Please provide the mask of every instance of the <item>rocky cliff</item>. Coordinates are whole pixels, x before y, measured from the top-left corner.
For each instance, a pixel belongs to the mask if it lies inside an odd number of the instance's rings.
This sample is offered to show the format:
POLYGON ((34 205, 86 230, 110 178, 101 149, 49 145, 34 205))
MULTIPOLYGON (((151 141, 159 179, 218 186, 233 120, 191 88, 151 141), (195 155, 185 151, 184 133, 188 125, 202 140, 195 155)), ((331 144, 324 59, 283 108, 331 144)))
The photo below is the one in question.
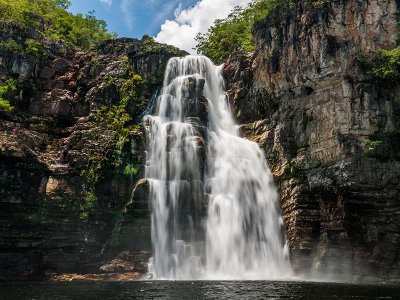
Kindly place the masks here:
POLYGON ((105 41, 85 54, 72 46, 49 40, 42 42, 40 51, 15 51, 10 45, 23 45, 26 40, 40 40, 35 31, 22 30, 16 24, 1 24, 0 37, 3 42, 0 48, 0 85, 4 86, 8 80, 14 79, 10 103, 15 107, 13 111, 0 111, 0 280, 42 278, 45 273, 130 272, 132 276, 146 268, 142 263, 146 260, 151 249, 149 219, 147 203, 131 201, 134 179, 139 178, 144 161, 143 131, 140 124, 142 112, 150 108, 149 101, 162 83, 163 72, 170 57, 186 54, 173 47, 158 44, 148 37, 141 39, 118 39, 105 41))
MULTIPOLYGON (((233 54, 224 67, 228 90, 234 112, 244 136, 258 143, 264 149, 279 188, 292 265, 299 272, 399 278, 400 272, 400 164, 397 149, 400 144, 400 109, 398 81, 382 81, 374 77, 368 63, 380 49, 394 49, 398 36, 398 12, 400 4, 394 0, 347 0, 317 1, 305 0, 293 2, 289 10, 274 10, 268 18, 253 27, 257 51, 251 54, 233 54)), ((73 46, 50 40, 41 41, 39 46, 22 50, 27 41, 41 39, 34 30, 22 30, 17 25, 8 23, 0 25, 0 87, 7 85, 10 78, 14 80, 9 101, 16 108, 12 111, 0 111, 0 280, 42 278, 49 273, 125 273, 129 279, 144 271, 150 251, 150 226, 147 201, 148 183, 142 179, 145 151, 141 116, 151 110, 151 99, 160 86, 168 58, 187 54, 175 48, 155 43, 152 39, 116 39, 103 42, 88 52, 81 52, 73 46)))
POLYGON ((278 184, 281 197, 281 205, 287 233, 292 265, 296 271, 335 274, 350 274, 363 277, 370 276, 399 278, 400 272, 400 165, 399 156, 395 149, 399 146, 400 110, 398 81, 394 84, 375 80, 361 58, 370 56, 380 49, 392 49, 396 46, 399 3, 393 0, 375 1, 338 0, 334 1, 296 1, 288 11, 278 10, 253 28, 257 50, 252 54, 232 55, 224 67, 231 101, 243 135, 259 144, 264 149, 278 184))

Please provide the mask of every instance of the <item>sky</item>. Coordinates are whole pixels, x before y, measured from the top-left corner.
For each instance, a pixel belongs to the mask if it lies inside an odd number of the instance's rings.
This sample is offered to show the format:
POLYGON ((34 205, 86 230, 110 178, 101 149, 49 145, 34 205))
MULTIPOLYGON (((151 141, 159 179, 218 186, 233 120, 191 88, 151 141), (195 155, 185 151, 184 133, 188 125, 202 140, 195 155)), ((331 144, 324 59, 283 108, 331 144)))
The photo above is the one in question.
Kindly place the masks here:
POLYGON ((252 0, 71 0, 72 4, 69 10, 73 13, 86 13, 93 10, 96 17, 106 21, 111 32, 116 32, 119 37, 133 37, 140 38, 145 34, 152 36, 159 42, 173 45, 194 54, 193 48, 196 44, 194 38, 198 32, 206 32, 216 19, 221 18, 225 18, 236 5, 245 6, 252 0))

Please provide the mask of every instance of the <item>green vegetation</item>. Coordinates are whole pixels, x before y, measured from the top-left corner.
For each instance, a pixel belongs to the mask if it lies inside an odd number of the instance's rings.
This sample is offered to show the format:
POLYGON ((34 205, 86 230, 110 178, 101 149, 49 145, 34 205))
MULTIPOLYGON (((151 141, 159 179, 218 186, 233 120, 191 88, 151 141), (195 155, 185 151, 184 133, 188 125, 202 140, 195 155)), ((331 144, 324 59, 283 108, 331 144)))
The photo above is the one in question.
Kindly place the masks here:
POLYGON ((82 220, 87 220, 89 212, 97 206, 96 185, 100 177, 100 171, 102 168, 101 162, 92 161, 88 163, 88 168, 84 169, 81 173, 82 178, 84 178, 85 182, 83 194, 83 202, 80 207, 81 209, 80 216, 82 220))
MULTIPOLYGON (((79 14, 73 15, 66 10, 70 4, 70 0, 0 0, 0 22, 12 24, 16 24, 23 29, 29 31, 33 29, 37 30, 41 36, 40 39, 52 39, 70 43, 83 49, 87 49, 100 41, 114 37, 116 35, 108 33, 105 21, 96 19, 93 11, 85 15, 79 14)), ((5 48, 22 53, 27 52, 33 54, 42 53, 44 48, 39 42, 31 40, 26 41, 24 44, 11 40, 7 40, 0 43, 0 50, 5 48), (27 48, 24 52, 20 50, 27 48)))
POLYGON ((377 51, 373 51, 359 56, 358 59, 359 62, 371 76, 374 81, 385 83, 385 85, 396 86, 400 83, 400 47, 397 47, 391 50, 386 50, 382 49, 377 51))
POLYGON ((10 102, 13 98, 13 94, 16 90, 17 81, 11 78, 5 82, 5 85, 1 86, 0 87, 0 113, 13 112, 14 108, 10 103, 10 102))
MULTIPOLYGON (((294 0, 253 0, 246 8, 236 7, 234 9, 227 18, 216 20, 206 33, 199 33, 196 37, 197 44, 195 48, 199 54, 207 56, 216 63, 221 63, 225 61, 232 52, 249 52, 254 51, 254 42, 252 32, 253 25, 271 15, 275 11, 279 12, 277 20, 273 15, 271 19, 277 23, 279 29, 281 22, 294 8, 298 2, 294 0)), ((307 4, 312 8, 317 9, 332 1, 330 0, 309 0, 307 4)), ((278 32, 275 38, 280 39, 280 33, 278 32)), ((270 54, 273 56, 277 54, 276 51, 270 54)))
POLYGON ((255 22, 263 20, 274 9, 280 4, 286 1, 278 0, 261 0, 257 1, 252 1, 247 8, 235 7, 226 19, 217 19, 205 34, 199 33, 196 37, 197 44, 195 48, 199 54, 205 55, 207 56, 216 63, 222 63, 232 52, 241 51, 250 52, 254 50, 253 35, 252 37, 251 28, 255 22))
POLYGON ((400 77, 400 46, 392 50, 380 50, 374 57, 374 65, 372 69, 372 73, 375 78, 379 79, 393 83, 399 83, 400 77))
POLYGON ((142 47, 141 51, 148 53, 158 53, 161 49, 161 45, 156 42, 153 38, 147 35, 144 35, 142 38, 142 47))
POLYGON ((131 116, 127 111, 127 107, 134 104, 137 100, 139 96, 139 91, 143 81, 141 77, 127 64, 127 79, 117 78, 105 78, 107 84, 114 84, 120 87, 119 90, 121 97, 121 101, 117 104, 111 107, 101 106, 96 112, 91 115, 91 119, 96 125, 113 132, 113 144, 108 147, 112 150, 111 157, 94 157, 90 158, 86 168, 81 172, 81 176, 84 180, 83 200, 81 207, 81 219, 87 219, 89 212, 97 206, 98 202, 96 194, 96 187, 105 171, 111 167, 118 175, 129 176, 136 175, 140 168, 140 164, 136 164, 131 162, 124 148, 131 132, 137 130, 138 126, 133 124, 131 116))
POLYGON ((14 40, 12 39, 7 39, 5 40, 1 40, 0 43, 0 51, 6 51, 14 54, 23 53, 23 45, 22 45, 14 40))
MULTIPOLYGON (((119 104, 115 105, 111 108, 104 106, 101 107, 94 116, 95 121, 104 125, 108 129, 114 132, 116 141, 114 155, 113 164, 116 169, 120 168, 122 164, 122 153, 123 147, 128 139, 129 132, 136 129, 137 126, 130 126, 132 119, 130 115, 127 111, 127 107, 134 104, 137 100, 139 96, 139 92, 143 82, 143 80, 127 62, 128 79, 122 79, 119 90, 121 96, 121 100, 119 104)), ((121 80, 121 79, 114 79, 117 80, 121 80)))
POLYGON ((129 134, 131 130, 135 129, 135 127, 129 125, 131 121, 131 118, 126 109, 128 101, 122 99, 121 103, 110 108, 103 106, 92 116, 95 121, 96 122, 114 133, 114 139, 115 141, 113 157, 112 161, 112 165, 117 169, 121 166, 122 162, 121 156, 123 148, 128 138, 129 134))
POLYGON ((378 147, 383 144, 383 141, 381 140, 374 140, 368 143, 367 142, 366 149, 366 154, 369 156, 374 156, 376 152, 378 147))
POLYGON ((97 126, 110 130, 114 135, 114 144, 108 146, 113 149, 112 159, 108 162, 108 158, 102 156, 98 157, 90 157, 86 167, 80 174, 84 181, 83 194, 83 201, 81 205, 81 219, 86 220, 90 211, 97 206, 98 202, 96 194, 96 187, 109 162, 115 169, 118 169, 122 163, 120 158, 124 144, 126 143, 131 128, 127 125, 132 119, 126 111, 126 101, 121 101, 121 103, 110 108, 103 106, 90 116, 97 126))
POLYGON ((137 174, 140 168, 140 165, 127 164, 124 169, 123 174, 127 176, 132 176, 137 174))

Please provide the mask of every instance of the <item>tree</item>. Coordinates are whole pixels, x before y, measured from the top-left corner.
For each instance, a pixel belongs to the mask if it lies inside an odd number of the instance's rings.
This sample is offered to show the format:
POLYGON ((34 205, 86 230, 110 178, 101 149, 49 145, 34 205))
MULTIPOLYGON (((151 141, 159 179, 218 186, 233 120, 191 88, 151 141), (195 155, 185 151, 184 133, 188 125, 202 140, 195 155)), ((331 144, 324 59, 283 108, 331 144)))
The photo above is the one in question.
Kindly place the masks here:
POLYGON ((274 9, 279 5, 288 4, 291 0, 254 0, 245 8, 236 6, 228 16, 227 18, 216 20, 206 33, 198 33, 195 39, 197 42, 195 49, 200 54, 207 56, 216 63, 221 63, 226 60, 231 53, 236 51, 249 52, 254 51, 254 44, 251 30, 254 23, 261 21, 274 9))
POLYGON ((110 34, 107 30, 107 25, 105 21, 97 19, 94 15, 94 10, 85 15, 79 14, 74 15, 66 10, 71 4, 70 0, 0 0, 0 22, 11 22, 18 25, 22 28, 30 28, 38 31, 41 36, 74 44, 76 46, 85 50, 91 47, 101 41, 115 37, 115 34, 110 34))
POLYGON ((71 1, 69 0, 53 0, 56 6, 57 6, 64 9, 68 9, 70 7, 71 3, 71 1))

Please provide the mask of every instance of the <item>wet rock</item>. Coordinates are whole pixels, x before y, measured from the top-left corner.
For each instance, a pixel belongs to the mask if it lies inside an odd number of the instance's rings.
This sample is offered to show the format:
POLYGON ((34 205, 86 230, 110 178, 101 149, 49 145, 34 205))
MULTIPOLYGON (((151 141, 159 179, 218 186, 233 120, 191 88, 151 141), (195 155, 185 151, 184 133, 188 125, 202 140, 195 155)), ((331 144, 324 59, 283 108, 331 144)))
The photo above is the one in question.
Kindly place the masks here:
POLYGON ((188 91, 188 98, 198 98, 202 97, 205 83, 205 79, 204 78, 190 77, 188 79, 188 86, 189 84, 188 91))
POLYGON ((233 109, 241 125, 241 131, 244 136, 259 143, 264 150, 278 185, 293 269, 300 272, 318 272, 334 274, 352 274, 358 276, 396 277, 399 273, 399 259, 397 254, 400 248, 397 225, 400 206, 398 202, 400 167, 397 155, 388 150, 396 145, 395 139, 386 140, 368 153, 368 149, 376 136, 389 135, 400 126, 400 117, 394 113, 399 92, 398 87, 391 89, 368 79, 370 75, 356 62, 359 56, 373 50, 395 48, 398 31, 396 24, 397 1, 371 1, 367 2, 351 0, 327 3, 314 10, 309 1, 298 1, 290 12, 277 12, 254 27, 256 50, 253 54, 234 54, 226 63, 224 68, 233 109), (281 15, 287 16, 283 22, 281 15))
POLYGON ((199 96, 201 97, 188 99, 185 102, 185 115, 192 120, 192 124, 196 124, 195 120, 197 119, 197 126, 207 126, 208 118, 208 100, 203 96, 199 96))

